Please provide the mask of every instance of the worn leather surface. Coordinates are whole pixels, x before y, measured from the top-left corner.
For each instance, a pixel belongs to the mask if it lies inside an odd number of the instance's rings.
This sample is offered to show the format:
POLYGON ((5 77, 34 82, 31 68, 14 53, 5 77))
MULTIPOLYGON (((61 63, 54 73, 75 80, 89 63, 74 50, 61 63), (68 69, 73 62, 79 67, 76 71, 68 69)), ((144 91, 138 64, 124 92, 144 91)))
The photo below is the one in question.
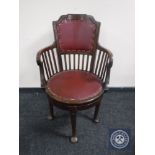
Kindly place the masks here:
POLYGON ((60 23, 59 23, 57 27, 58 35, 58 40, 61 51, 61 52, 66 51, 82 50, 89 51, 93 49, 95 36, 95 28, 96 30, 95 24, 91 23, 92 22, 85 20, 87 21, 75 20, 65 20, 60 23))
POLYGON ((47 84, 47 88, 51 95, 62 100, 63 101, 69 101, 67 102, 74 101, 80 101, 92 99, 103 92, 103 88, 102 83, 97 77, 97 76, 91 73, 82 71, 65 71, 58 73, 55 75, 50 79, 49 80, 47 84))

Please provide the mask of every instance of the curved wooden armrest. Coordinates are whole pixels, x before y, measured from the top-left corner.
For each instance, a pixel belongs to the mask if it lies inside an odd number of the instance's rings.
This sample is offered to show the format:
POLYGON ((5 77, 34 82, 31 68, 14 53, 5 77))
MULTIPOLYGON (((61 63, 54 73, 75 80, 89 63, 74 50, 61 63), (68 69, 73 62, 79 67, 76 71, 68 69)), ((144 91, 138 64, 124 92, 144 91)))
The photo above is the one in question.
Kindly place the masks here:
POLYGON ((53 50, 56 46, 55 41, 53 44, 46 47, 38 51, 37 55, 36 56, 36 61, 39 67, 40 73, 41 87, 44 88, 45 88, 47 83, 47 79, 45 77, 45 73, 47 70, 45 72, 45 63, 44 65, 42 60, 41 62, 41 56, 42 56, 44 52, 51 50, 53 50))

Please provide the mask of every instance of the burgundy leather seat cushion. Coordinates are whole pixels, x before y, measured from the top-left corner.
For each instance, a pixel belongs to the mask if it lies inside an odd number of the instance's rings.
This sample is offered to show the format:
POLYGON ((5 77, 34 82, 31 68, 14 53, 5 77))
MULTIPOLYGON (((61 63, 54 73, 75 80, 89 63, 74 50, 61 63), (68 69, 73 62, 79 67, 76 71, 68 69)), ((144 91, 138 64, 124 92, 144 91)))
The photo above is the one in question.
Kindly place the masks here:
POLYGON ((65 71, 55 74, 51 79, 50 78, 47 84, 47 92, 50 93, 50 96, 54 97, 56 100, 61 101, 63 100, 65 103, 75 103, 79 101, 84 101, 92 99, 95 97, 100 96, 103 92, 102 82, 97 78, 97 76, 91 73, 82 71, 65 71))

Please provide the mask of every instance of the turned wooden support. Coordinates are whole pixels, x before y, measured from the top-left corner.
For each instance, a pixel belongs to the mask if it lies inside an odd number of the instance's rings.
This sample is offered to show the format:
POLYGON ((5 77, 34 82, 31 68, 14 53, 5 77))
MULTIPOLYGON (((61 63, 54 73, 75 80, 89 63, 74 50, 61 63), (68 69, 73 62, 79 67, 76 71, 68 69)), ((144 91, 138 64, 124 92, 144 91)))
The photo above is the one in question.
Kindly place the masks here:
POLYGON ((72 143, 77 143, 78 139, 77 140, 76 127, 76 112, 72 112, 71 110, 70 115, 71 119, 72 133, 71 139, 70 139, 72 143))
POLYGON ((93 117, 94 122, 98 123, 99 121, 98 115, 100 106, 100 103, 99 103, 95 106, 94 119, 93 117))
POLYGON ((54 118, 54 113, 52 100, 48 97, 49 105, 48 118, 49 120, 53 120, 54 118))

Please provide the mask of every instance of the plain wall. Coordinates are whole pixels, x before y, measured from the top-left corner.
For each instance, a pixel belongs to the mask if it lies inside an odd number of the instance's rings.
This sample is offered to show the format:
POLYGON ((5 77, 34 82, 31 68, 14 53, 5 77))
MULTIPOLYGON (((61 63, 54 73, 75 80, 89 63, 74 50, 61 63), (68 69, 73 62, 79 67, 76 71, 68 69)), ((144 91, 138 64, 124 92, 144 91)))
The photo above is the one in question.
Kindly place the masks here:
POLYGON ((111 50, 114 56, 114 63, 111 72, 110 87, 131 87, 135 85, 135 75, 134 66, 135 66, 134 49, 134 0, 75 0, 58 0, 54 1, 50 0, 20 0, 20 33, 19 64, 20 68, 19 69, 20 74, 19 81, 19 87, 40 87, 40 82, 39 69, 36 63, 36 54, 38 50, 44 47, 50 45, 54 41, 54 37, 52 25, 52 21, 58 19, 60 15, 69 13, 88 14, 93 15, 96 20, 101 22, 100 35, 99 40, 100 44, 107 48, 111 50))

